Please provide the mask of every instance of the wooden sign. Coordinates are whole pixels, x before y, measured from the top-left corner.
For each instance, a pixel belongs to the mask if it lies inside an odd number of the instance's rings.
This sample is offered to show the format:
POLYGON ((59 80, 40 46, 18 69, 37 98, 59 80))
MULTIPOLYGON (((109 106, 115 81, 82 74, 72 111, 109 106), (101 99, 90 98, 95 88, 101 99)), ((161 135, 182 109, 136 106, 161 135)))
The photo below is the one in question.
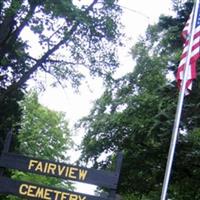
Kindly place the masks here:
POLYGON ((118 154, 116 162, 116 169, 114 172, 102 170, 98 170, 94 169, 70 165, 64 163, 28 157, 11 153, 9 153, 9 149, 12 137, 12 132, 9 132, 6 138, 3 151, 0 157, 0 193, 16 195, 17 196, 28 199, 49 200, 110 200, 115 198, 115 194, 119 177, 122 160, 122 154, 118 154), (5 168, 15 169, 26 172, 55 177, 73 181, 92 184, 103 187, 109 189, 109 197, 102 197, 85 194, 46 186, 34 184, 27 182, 13 180, 6 177, 2 176, 5 168))
POLYGON ((92 184, 113 189, 117 187, 118 177, 119 172, 116 172, 118 173, 102 170, 98 170, 81 167, 70 165, 69 165, 62 163, 39 159, 26 157, 21 155, 14 154, 8 153, 2 153, 1 157, 0 158, 0 167, 15 169, 27 172, 33 173, 50 176, 61 178, 67 180, 71 180, 86 183, 92 184))
POLYGON ((50 187, 35 184, 27 182, 20 181, 16 181, 5 177, 0 176, 0 193, 5 194, 11 194, 20 197, 28 199, 45 200, 108 200, 105 198, 96 196, 69 191, 67 190, 50 187))

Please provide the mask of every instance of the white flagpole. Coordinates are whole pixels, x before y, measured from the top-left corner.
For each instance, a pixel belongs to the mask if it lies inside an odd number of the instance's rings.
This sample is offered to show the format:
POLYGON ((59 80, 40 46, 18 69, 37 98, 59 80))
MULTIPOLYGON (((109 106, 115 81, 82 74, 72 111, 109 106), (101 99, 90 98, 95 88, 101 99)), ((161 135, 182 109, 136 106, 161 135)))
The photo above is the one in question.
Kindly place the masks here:
POLYGON ((188 54, 186 60, 186 64, 185 66, 183 79, 181 84, 181 88, 179 94, 178 101, 175 118, 172 134, 172 135, 169 152, 168 155, 167 163, 165 173, 162 190, 161 199, 159 200, 168 200, 166 199, 167 195, 167 192, 169 181, 173 161, 175 150, 178 134, 179 127, 181 114, 182 110, 185 92, 186 85, 188 72, 189 72, 190 59, 192 48, 192 43, 195 27, 196 22, 198 13, 199 1, 200 0, 196 0, 195 8, 193 13, 192 20, 190 35, 188 50, 188 54))

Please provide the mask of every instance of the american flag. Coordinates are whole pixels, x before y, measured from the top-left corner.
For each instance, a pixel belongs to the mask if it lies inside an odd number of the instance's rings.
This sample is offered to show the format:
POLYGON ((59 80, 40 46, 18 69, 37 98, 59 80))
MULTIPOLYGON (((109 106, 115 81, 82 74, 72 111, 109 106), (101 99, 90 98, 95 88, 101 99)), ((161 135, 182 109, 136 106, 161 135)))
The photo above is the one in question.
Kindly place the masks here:
MULTIPOLYGON (((191 46, 191 51, 190 56, 189 68, 186 81, 186 92, 187 94, 189 89, 190 91, 192 88, 192 82, 196 77, 196 64, 197 60, 200 56, 200 6, 198 3, 198 7, 197 18, 193 20, 195 25, 194 29, 193 34, 191 37, 192 41, 191 42, 192 48, 191 46)), ((183 78, 183 75, 189 48, 189 43, 191 28, 191 26, 193 26, 192 22, 192 18, 194 10, 194 8, 182 32, 182 36, 184 40, 184 46, 183 51, 181 56, 181 60, 179 64, 176 76, 177 82, 178 80, 178 84, 179 88, 181 86, 181 82, 183 78)))

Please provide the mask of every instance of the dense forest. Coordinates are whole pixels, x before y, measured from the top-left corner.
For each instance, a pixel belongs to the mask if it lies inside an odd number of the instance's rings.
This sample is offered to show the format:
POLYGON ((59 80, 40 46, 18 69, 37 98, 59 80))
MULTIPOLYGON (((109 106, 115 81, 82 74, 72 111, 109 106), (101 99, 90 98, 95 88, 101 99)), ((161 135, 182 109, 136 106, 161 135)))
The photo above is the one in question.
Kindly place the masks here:
POLYGON ((90 5, 79 5, 73 4, 71 0, 48 1, 32 0, 6 0, 0 2, 0 63, 1 67, 0 76, 0 116, 1 144, 6 133, 11 127, 17 132, 18 128, 17 121, 20 121, 20 110, 17 102, 22 99, 29 79, 36 77, 37 73, 41 72, 49 74, 54 78, 55 85, 61 83, 63 87, 70 83, 74 88, 79 86, 85 75, 84 72, 85 71, 94 76, 100 76, 106 79, 117 66, 117 62, 115 58, 115 49, 120 42, 120 34, 119 30, 120 24, 116 23, 119 17, 120 11, 119 6, 115 5, 115 1, 100 1, 96 0, 92 1, 90 5), (38 49, 31 49, 30 42, 22 38, 22 32, 31 31, 37 36, 37 42, 41 47, 41 51, 39 55, 34 53, 38 49))
MULTIPOLYGON (((14 140, 10 150, 16 152, 26 155, 47 159, 59 161, 67 161, 66 150, 70 148, 72 144, 67 122, 65 120, 64 114, 51 111, 39 104, 38 100, 37 93, 32 91, 29 95, 27 91, 29 80, 39 82, 39 74, 47 74, 52 78, 54 86, 60 85, 66 88, 70 83, 76 91, 87 74, 94 77, 101 77, 105 82, 118 66, 118 62, 116 58, 116 48, 121 45, 120 18, 121 10, 114 0, 94 0, 85 4, 79 1, 63 0, 52 1, 50 0, 1 0, 0 3, 0 133, 0 150, 2 151, 7 133, 12 130, 14 136, 14 140), (30 46, 34 43, 38 48, 30 46)), ((5 175, 25 180, 38 180, 37 182, 43 182, 53 186, 66 184, 54 179, 44 179, 19 172, 7 171, 5 175)), ((14 197, 8 197, 8 199, 17 199, 14 197)), ((5 200, 5 195, 0 198, 5 200)))
MULTIPOLYGON (((92 162, 94 167, 104 168, 109 166, 112 167, 112 163, 116 152, 122 151, 124 156, 118 193, 125 199, 155 200, 160 198, 165 169, 171 136, 176 110, 178 93, 177 84, 174 78, 183 48, 183 43, 180 36, 183 28, 188 18, 193 6, 193 2, 173 1, 173 7, 176 14, 173 16, 160 16, 158 24, 149 26, 144 37, 141 37, 133 47, 131 51, 132 56, 136 63, 133 72, 128 74, 121 78, 115 80, 107 86, 105 92, 96 102, 89 115, 82 119, 78 125, 86 129, 86 134, 80 147, 82 151, 82 160, 86 162, 92 162)), ((199 177, 200 173, 199 166, 200 133, 199 124, 200 117, 199 112, 199 76, 193 84, 193 88, 190 95, 186 96, 184 103, 180 125, 179 134, 169 188, 168 195, 168 199, 181 200, 199 199, 199 188, 200 184, 199 177)))
MULTIPOLYGON (((81 161, 86 164, 91 162, 95 168, 112 169, 114 165, 115 156, 117 152, 122 152, 124 157, 121 172, 118 190, 118 194, 125 200, 154 200, 160 197, 166 162, 177 103, 178 91, 176 82, 174 78, 183 48, 183 43, 180 36, 183 28, 193 7, 193 1, 171 0, 175 15, 169 16, 161 15, 157 23, 148 27, 144 36, 140 38, 132 47, 131 53, 135 66, 132 72, 115 80, 112 75, 119 65, 116 53, 116 49, 123 43, 123 35, 120 21, 121 9, 116 0, 92 0, 88 5, 69 0, 46 1, 36 0, 0 0, 0 6, 0 147, 2 152, 6 134, 12 129, 14 136, 12 150, 22 154, 60 161, 69 159, 63 154, 72 146, 71 135, 63 113, 51 111, 38 103, 38 94, 34 91, 27 91, 28 80, 33 80, 39 81, 38 73, 44 73, 53 77, 55 87, 59 84, 66 88, 70 83, 76 91, 81 84, 87 74, 96 77, 102 77, 105 84, 105 90, 103 94, 95 103, 89 115, 77 122, 77 128, 83 128, 86 134, 79 148, 81 152, 81 161), (37 42, 41 48, 37 55, 30 45, 30 41, 22 37, 26 31, 34 33, 37 38, 37 42)), ((191 94, 185 97, 172 173, 167 197, 172 200, 200 200, 199 166, 200 150, 200 129, 199 124, 200 114, 199 75, 194 82, 191 94)), ((15 171, 6 171, 7 176, 14 178, 33 181, 37 180, 46 184, 65 187, 74 187, 56 179, 44 178, 15 171)), ((12 196, 1 196, 1 199, 18 199, 12 196)))

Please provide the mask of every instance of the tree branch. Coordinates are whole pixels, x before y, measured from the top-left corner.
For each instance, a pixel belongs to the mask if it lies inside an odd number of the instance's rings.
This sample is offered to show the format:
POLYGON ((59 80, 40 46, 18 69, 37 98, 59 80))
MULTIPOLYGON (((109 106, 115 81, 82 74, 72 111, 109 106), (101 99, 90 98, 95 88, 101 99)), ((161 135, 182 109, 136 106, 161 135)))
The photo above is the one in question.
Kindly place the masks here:
MULTIPOLYGON (((30 77, 38 68, 42 66, 42 64, 46 63, 49 56, 53 54, 55 51, 59 49, 59 47, 68 41, 73 33, 77 30, 77 28, 80 23, 79 21, 76 21, 69 32, 68 32, 64 38, 53 47, 49 50, 39 59, 36 62, 19 80, 8 87, 4 93, 5 94, 2 94, 0 98, 0 103, 4 98, 5 96, 11 93, 12 93, 12 91, 16 90, 22 87, 25 83, 30 77)), ((94 0, 88 7, 85 11, 84 11, 86 15, 93 7, 98 1, 99 0, 94 0)), ((19 32, 26 24, 25 20, 24 22, 18 30, 19 32)), ((28 15, 27 16, 28 18, 28 15)))
MULTIPOLYGON (((79 24, 79 22, 75 22, 74 26, 71 29, 67 34, 66 37, 57 44, 43 55, 41 59, 39 59, 36 63, 30 70, 25 73, 19 81, 15 83, 15 87, 21 87, 30 77, 42 64, 46 62, 47 58, 51 55, 62 45, 68 40, 69 40, 71 35, 75 32, 79 24)), ((98 1, 99 0, 94 0, 91 4, 86 10, 85 13, 88 13, 98 1)))

